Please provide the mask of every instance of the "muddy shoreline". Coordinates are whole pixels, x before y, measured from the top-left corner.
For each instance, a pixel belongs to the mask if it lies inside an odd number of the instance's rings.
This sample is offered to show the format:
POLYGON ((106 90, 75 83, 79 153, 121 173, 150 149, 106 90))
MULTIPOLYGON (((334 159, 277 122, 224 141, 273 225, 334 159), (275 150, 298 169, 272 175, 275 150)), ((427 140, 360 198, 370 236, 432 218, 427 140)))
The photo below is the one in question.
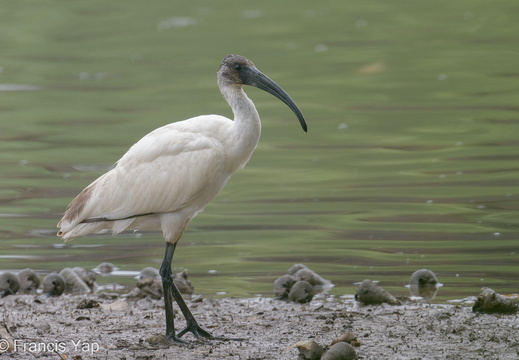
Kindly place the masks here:
MULTIPOLYGON (((500 315, 473 313, 470 306, 443 305, 409 302, 396 306, 389 305, 361 306, 352 299, 318 298, 307 304, 295 304, 268 298, 240 298, 206 299, 196 302, 187 302, 200 324, 214 335, 244 340, 201 342, 187 334, 184 339, 190 342, 187 346, 151 344, 146 340, 164 333, 163 300, 143 299, 119 299, 98 295, 68 295, 44 298, 36 295, 13 295, 2 298, 0 305, 2 328, 8 330, 17 351, 0 354, 2 358, 31 359, 35 357, 58 359, 173 359, 177 360, 218 359, 298 359, 298 349, 289 347, 297 342, 311 339, 325 346, 329 345, 332 339, 346 331, 356 334, 361 344, 356 350, 359 359, 465 359, 494 359, 498 360, 519 359, 519 315, 500 315), (85 300, 102 305, 78 310, 78 305, 85 300)), ((181 314, 176 313, 176 328, 182 329, 184 322, 181 314)))

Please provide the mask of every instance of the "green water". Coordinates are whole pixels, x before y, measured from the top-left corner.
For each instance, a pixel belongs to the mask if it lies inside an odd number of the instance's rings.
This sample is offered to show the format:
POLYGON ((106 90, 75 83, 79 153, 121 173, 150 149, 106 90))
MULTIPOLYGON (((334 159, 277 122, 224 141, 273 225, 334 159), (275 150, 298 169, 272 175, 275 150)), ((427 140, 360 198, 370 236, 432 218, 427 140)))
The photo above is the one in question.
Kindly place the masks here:
MULTIPOLYGON (((235 175, 217 198, 194 220, 178 246, 174 266, 187 269, 197 292, 209 297, 223 291, 228 296, 271 295, 273 281, 294 263, 303 263, 335 282, 334 295, 354 294, 354 283, 369 277, 398 295, 405 295, 410 273, 423 267, 434 271, 445 286, 440 289, 438 299, 455 299, 477 294, 484 285, 504 294, 519 291, 519 33, 517 29, 519 6, 515 0, 413 2, 264 1, 259 3, 239 1, 146 2, 134 0, 78 2, 74 1, 0 1, 0 270, 19 270, 29 266, 43 273, 69 266, 92 268, 106 260, 127 271, 159 265, 164 251, 161 233, 81 238, 65 245, 54 235, 59 217, 73 196, 110 167, 139 137, 164 124, 202 114, 232 114, 216 88, 215 73, 221 58, 229 52, 245 55, 289 92, 307 118, 310 131, 304 135, 290 109, 273 97, 254 88, 246 89, 258 108, 263 121, 262 140, 247 167, 235 175)), ((134 283, 132 278, 102 278, 100 282, 134 283)))

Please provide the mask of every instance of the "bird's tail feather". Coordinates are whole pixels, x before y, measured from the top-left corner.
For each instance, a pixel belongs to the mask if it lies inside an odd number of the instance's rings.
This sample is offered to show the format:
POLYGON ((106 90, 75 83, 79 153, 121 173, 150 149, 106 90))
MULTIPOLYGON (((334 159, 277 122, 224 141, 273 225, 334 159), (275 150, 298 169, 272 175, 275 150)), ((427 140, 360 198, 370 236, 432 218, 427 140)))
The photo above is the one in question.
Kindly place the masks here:
POLYGON ((114 236, 121 232, 127 229, 131 225, 135 218, 130 218, 126 219, 113 221, 101 221, 95 222, 81 223, 77 224, 68 230, 66 226, 62 226, 60 230, 56 235, 60 237, 66 242, 67 242, 77 237, 83 236, 91 234, 100 234, 105 233, 111 231, 114 236))

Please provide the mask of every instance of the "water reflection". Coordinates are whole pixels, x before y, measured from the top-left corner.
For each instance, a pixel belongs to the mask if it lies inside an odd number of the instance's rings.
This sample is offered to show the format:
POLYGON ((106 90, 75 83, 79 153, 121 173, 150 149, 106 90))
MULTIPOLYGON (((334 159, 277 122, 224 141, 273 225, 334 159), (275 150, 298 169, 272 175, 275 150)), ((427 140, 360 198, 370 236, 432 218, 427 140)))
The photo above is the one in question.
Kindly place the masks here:
POLYGON ((433 285, 420 286, 416 285, 409 285, 410 294, 412 299, 420 298, 428 301, 433 300, 438 292, 438 290, 439 286, 433 285))
POLYGON ((42 88, 37 86, 24 84, 0 84, 0 91, 30 91, 39 90, 42 88))
POLYGON ((46 260, 45 258, 41 256, 31 255, 0 255, 0 259, 17 259, 36 260, 44 261, 46 260))

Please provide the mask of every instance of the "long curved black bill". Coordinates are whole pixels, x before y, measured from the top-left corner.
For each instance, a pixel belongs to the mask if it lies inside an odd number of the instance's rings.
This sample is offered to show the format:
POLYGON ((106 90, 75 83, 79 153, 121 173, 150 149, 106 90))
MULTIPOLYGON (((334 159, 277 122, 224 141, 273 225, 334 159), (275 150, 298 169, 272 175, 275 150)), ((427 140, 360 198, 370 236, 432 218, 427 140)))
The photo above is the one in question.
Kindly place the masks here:
POLYGON ((303 130, 307 133, 307 125, 303 115, 295 103, 287 93, 278 85, 272 80, 261 72, 255 67, 247 67, 246 72, 246 74, 240 74, 243 75, 247 75, 242 77, 244 84, 256 87, 273 95, 282 101, 294 112, 298 119, 300 123, 303 130))

